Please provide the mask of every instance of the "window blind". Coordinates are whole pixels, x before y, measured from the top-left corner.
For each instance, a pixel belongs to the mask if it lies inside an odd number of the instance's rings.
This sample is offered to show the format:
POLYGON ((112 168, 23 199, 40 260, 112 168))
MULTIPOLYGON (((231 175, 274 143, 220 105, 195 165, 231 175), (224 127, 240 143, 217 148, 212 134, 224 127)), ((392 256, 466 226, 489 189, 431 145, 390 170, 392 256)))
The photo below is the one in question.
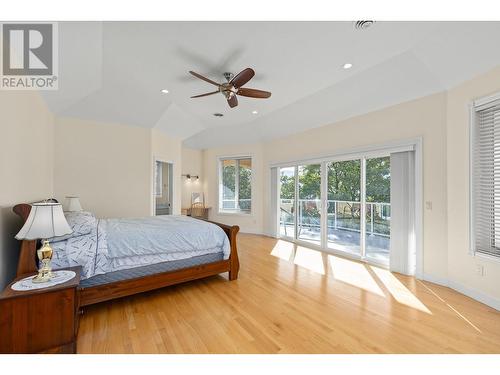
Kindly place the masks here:
POLYGON ((474 252, 500 257, 500 101, 495 101, 475 107, 475 123, 473 127, 473 141, 472 145, 473 161, 471 165, 472 169, 472 177, 473 203, 471 207, 473 222, 473 238, 472 243, 474 252))

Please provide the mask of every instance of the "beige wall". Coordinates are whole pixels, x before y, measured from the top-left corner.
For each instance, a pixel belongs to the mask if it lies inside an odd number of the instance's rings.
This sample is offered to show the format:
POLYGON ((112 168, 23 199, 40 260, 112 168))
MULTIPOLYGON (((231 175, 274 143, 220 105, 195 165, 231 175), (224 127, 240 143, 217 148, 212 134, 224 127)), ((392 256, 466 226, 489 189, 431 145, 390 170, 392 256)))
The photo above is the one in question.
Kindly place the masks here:
POLYGON ((19 242, 15 240, 14 236, 22 225, 21 221, 12 211, 12 206, 18 203, 36 201, 53 196, 53 117, 49 112, 44 102, 36 92, 11 92, 0 91, 0 112, 2 116, 0 127, 0 186, 0 290, 14 277, 16 269, 19 250, 19 242))
POLYGON ((125 217, 150 215, 152 197, 152 188, 151 136, 149 129, 112 124, 106 124, 70 118, 56 118, 55 141, 54 188, 56 197, 63 203, 65 196, 72 195, 79 196, 83 209, 94 212, 98 217, 125 217))
POLYGON ((200 176, 198 180, 193 179, 191 180, 181 177, 182 195, 182 208, 188 208, 191 204, 191 194, 194 192, 204 192, 204 186, 203 159, 204 151, 182 147, 182 174, 186 175, 187 174, 200 176))
POLYGON ((475 257, 469 254, 469 232, 468 228, 469 210, 469 171, 468 167, 469 149, 469 105, 475 99, 500 92, 500 66, 486 74, 465 83, 449 91, 447 99, 447 114, 448 118, 447 131, 448 136, 447 143, 448 183, 448 269, 451 285, 455 284, 465 292, 473 295, 475 291, 480 291, 485 302, 492 298, 496 299, 497 306, 500 310, 500 261, 492 261, 479 257, 475 257), (484 266, 484 277, 477 274, 477 265, 484 266))
POLYGON ((54 186, 56 197, 62 201, 66 195, 79 195, 83 208, 93 212, 99 217, 129 217, 148 216, 153 213, 153 167, 155 158, 173 163, 173 199, 173 213, 180 213, 180 188, 181 140, 169 137, 154 129, 147 129, 117 124, 101 123, 71 118, 57 118, 55 129, 55 151, 54 186))

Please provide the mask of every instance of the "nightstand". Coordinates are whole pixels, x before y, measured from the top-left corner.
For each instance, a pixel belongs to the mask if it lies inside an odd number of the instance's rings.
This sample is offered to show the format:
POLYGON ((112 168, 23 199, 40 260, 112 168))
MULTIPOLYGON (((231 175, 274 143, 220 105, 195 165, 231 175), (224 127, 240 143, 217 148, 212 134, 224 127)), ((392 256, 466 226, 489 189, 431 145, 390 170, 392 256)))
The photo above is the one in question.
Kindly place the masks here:
POLYGON ((16 278, 0 295, 0 353, 76 353, 76 336, 78 327, 79 311, 79 297, 78 290, 81 267, 65 268, 75 272, 76 276, 67 282, 50 287, 29 291, 15 291, 11 289, 11 285, 18 280, 29 276, 29 274, 16 278))

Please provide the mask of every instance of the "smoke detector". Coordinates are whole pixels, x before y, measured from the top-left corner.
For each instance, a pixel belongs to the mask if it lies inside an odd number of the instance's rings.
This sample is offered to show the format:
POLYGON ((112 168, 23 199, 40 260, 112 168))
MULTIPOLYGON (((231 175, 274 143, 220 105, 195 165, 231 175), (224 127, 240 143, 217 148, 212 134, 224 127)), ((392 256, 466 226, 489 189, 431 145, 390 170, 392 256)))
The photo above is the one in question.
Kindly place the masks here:
POLYGON ((372 26, 376 22, 372 20, 359 20, 354 23, 354 28, 357 30, 365 30, 372 26))

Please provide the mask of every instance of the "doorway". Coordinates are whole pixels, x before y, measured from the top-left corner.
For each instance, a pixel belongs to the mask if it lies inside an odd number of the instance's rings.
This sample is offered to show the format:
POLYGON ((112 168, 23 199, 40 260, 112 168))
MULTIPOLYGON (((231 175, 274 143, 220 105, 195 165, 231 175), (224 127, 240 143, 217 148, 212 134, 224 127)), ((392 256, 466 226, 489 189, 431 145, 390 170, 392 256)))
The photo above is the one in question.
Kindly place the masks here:
POLYGON ((173 192, 173 188, 172 184, 173 180, 173 165, 172 163, 156 160, 154 168, 154 192, 155 214, 156 216, 165 215, 172 215, 173 192))

